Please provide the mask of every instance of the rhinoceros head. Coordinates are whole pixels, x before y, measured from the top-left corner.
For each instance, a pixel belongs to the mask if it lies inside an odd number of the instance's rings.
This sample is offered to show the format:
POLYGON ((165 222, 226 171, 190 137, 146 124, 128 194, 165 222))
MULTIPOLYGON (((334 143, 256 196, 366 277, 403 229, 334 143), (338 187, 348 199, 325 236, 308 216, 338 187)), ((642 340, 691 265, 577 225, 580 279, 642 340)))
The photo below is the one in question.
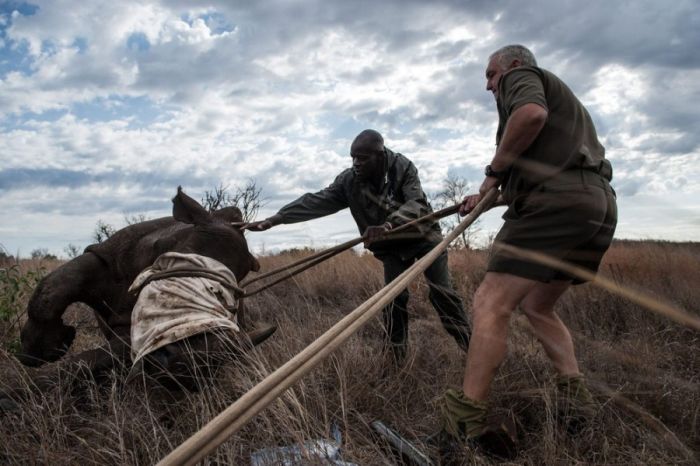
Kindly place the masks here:
POLYGON ((21 332, 21 338, 22 352, 15 355, 22 364, 29 366, 34 367, 60 359, 66 352, 74 340, 76 333, 75 327, 64 325, 60 317, 54 321, 42 321, 35 319, 29 318, 26 323, 21 332))
POLYGON ((170 243, 169 247, 164 247, 169 251, 173 251, 185 253, 194 253, 213 258, 227 266, 234 274, 239 281, 251 270, 258 271, 260 267, 258 262, 249 250, 243 233, 231 223, 242 222, 242 216, 240 210, 235 207, 229 207, 210 213, 197 202, 185 194, 179 187, 178 192, 173 199, 173 217, 180 222, 193 226, 179 231, 171 237, 161 240, 161 246, 170 243))

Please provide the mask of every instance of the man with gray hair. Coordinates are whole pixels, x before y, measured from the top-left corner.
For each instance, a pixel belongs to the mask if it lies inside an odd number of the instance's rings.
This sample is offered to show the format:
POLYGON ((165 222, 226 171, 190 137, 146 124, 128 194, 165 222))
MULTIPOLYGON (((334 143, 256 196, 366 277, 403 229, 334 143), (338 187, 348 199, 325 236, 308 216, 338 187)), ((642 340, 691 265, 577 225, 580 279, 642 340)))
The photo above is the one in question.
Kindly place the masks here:
POLYGON ((475 294, 473 302, 473 331, 461 390, 448 389, 442 400, 444 431, 454 438, 470 441, 499 456, 511 456, 516 453, 512 433, 502 425, 487 422, 487 401, 491 384, 500 365, 506 356, 508 325, 512 312, 519 307, 526 316, 558 375, 556 381, 560 394, 559 418, 571 433, 576 433, 597 410, 576 360, 571 335, 554 310, 555 303, 572 284, 582 283, 581 279, 513 252, 526 251, 538 253, 595 273, 612 240, 617 220, 616 197, 609 183, 612 177, 612 168, 599 141, 590 115, 570 89, 554 74, 538 67, 533 54, 520 44, 501 48, 490 56, 486 71, 487 89, 495 96, 498 112, 497 148, 490 164, 486 166, 485 177, 478 194, 466 197, 460 210, 462 216, 472 209, 489 190, 500 187, 508 208, 503 217, 505 222, 495 239, 486 274, 475 294))
MULTIPOLYGON (((416 167, 408 158, 385 147, 383 138, 379 132, 369 129, 357 135, 349 148, 353 167, 343 170, 329 186, 318 192, 305 194, 281 208, 276 214, 264 220, 250 223, 241 227, 253 231, 264 231, 276 225, 300 222, 326 216, 348 207, 359 229, 365 238, 365 245, 383 264, 386 284, 395 279, 418 259, 426 254, 440 242, 442 237, 438 223, 433 221, 418 225, 413 229, 384 238, 387 232, 412 220, 429 214, 432 210, 422 189, 416 167)), ((425 271, 431 304, 437 312, 446 331, 452 336, 463 351, 467 350, 469 342, 469 326, 461 299, 452 287, 447 266, 447 253, 442 253, 425 271)), ((383 311, 388 345, 392 351, 394 361, 399 362, 404 358, 408 331, 408 318, 407 305, 410 292, 406 289, 383 311)))

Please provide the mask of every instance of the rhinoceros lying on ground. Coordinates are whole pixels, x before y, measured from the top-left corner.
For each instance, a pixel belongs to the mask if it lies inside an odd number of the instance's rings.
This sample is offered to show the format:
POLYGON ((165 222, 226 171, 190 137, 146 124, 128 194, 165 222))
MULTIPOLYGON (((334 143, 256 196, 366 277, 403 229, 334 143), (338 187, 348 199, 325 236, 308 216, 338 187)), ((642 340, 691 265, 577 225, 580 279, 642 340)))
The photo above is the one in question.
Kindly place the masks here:
MULTIPOLYGON (((249 251, 243 234, 230 223, 242 221, 240 210, 232 206, 210 213, 179 189, 173 201, 173 216, 131 225, 117 232, 102 243, 89 246, 82 255, 66 263, 48 275, 39 284, 28 304, 28 319, 21 331, 21 352, 16 356, 24 365, 37 366, 57 360, 64 355, 75 337, 75 328, 67 325, 61 319, 68 305, 78 302, 85 303, 93 309, 101 330, 107 340, 106 346, 78 354, 69 358, 85 371, 86 367, 92 376, 98 378, 119 364, 127 368, 131 365, 132 312, 139 293, 129 292, 129 287, 138 275, 164 253, 174 252, 214 259, 239 281, 250 271, 259 269, 259 264, 249 251)), ((192 364, 192 352, 201 357, 218 348, 220 331, 203 332, 160 347, 149 356, 147 365, 169 374, 176 383, 191 389, 195 387, 188 378, 197 368, 187 367, 192 364), (185 376, 179 381, 178 374, 185 376)), ((245 348, 259 343, 274 333, 274 327, 265 327, 255 330, 246 327, 240 306, 237 312, 238 326, 242 327, 239 338, 245 348)))

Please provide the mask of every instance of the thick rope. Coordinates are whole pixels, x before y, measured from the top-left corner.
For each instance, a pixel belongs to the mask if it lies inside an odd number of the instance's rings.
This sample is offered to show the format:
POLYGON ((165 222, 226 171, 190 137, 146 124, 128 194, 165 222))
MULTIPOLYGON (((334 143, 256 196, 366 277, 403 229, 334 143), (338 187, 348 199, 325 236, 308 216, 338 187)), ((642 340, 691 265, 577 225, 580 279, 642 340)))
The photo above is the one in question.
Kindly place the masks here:
POLYGON ((463 219, 461 223, 434 248, 395 279, 337 323, 293 358, 275 371, 241 397, 158 463, 162 466, 195 464, 220 445, 297 381, 322 361, 359 329, 373 318, 419 275, 433 263, 437 257, 445 251, 449 244, 477 219, 480 214, 497 199, 498 192, 495 188, 488 192, 475 208, 463 219))
MULTIPOLYGON (((305 257, 286 265, 273 270, 242 281, 241 285, 245 287, 255 282, 294 268, 295 267, 318 258, 324 257, 328 254, 335 251, 340 252, 344 251, 360 243, 363 239, 362 237, 358 237, 336 246, 320 251, 309 256, 305 257)), ((291 278, 292 274, 289 275, 291 278)))
MULTIPOLYGON (((323 251, 324 255, 313 255, 316 257, 309 262, 305 261, 299 261, 299 267, 279 278, 263 285, 256 289, 249 292, 245 292, 242 296, 243 298, 252 296, 261 292, 306 270, 344 251, 355 245, 344 247, 336 247, 323 251), (304 262, 308 262, 305 265, 304 262)), ((286 266, 281 270, 270 272, 273 275, 282 271, 288 270, 292 267, 286 266)), ((362 241, 362 237, 360 237, 355 244, 357 244, 362 241)))
MULTIPOLYGON (((246 286, 260 280, 277 274, 290 269, 296 266, 326 255, 330 252, 338 250, 343 251, 352 247, 363 241, 364 235, 341 244, 316 253, 274 270, 257 276, 251 279, 242 281, 242 286, 246 286)), ((446 208, 433 212, 390 230, 387 232, 386 236, 389 237, 399 232, 401 232, 417 224, 431 222, 455 213, 458 211, 460 204, 456 204, 446 208)))
MULTIPOLYGON (((240 286, 245 287, 255 282, 275 275, 287 271, 291 271, 282 277, 266 284, 254 290, 245 293, 242 297, 248 297, 256 294, 304 271, 364 241, 365 237, 361 236, 341 244, 321 251, 271 271, 243 281, 240 286)), ((426 223, 430 223, 450 215, 457 213, 461 204, 455 204, 413 220, 390 230, 383 236, 388 239, 397 234, 405 231, 418 224, 426 223)), ((498 200, 491 206, 502 205, 502 201, 498 200)))

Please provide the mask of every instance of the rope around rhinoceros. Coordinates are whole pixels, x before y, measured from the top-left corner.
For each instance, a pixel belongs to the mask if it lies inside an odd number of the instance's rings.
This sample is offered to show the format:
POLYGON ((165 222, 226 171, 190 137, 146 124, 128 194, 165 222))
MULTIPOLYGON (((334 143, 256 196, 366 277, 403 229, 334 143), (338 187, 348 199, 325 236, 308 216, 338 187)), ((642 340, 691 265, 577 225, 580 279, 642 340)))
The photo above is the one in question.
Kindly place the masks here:
POLYGON ((159 462, 159 466, 184 465, 194 465, 214 450, 303 376, 314 368, 358 330, 373 318, 420 274, 432 264, 437 257, 445 251, 449 244, 477 219, 480 214, 493 204, 498 194, 497 188, 493 188, 486 194, 472 211, 434 248, 395 279, 342 319, 298 354, 268 376, 213 419, 159 462))
MULTIPOLYGON (((288 272, 287 274, 260 287, 254 290, 245 292, 241 297, 247 297, 252 296, 300 273, 346 250, 351 248, 365 240, 364 235, 343 243, 321 251, 286 265, 241 282, 240 286, 244 288, 249 285, 260 280, 276 275, 283 272, 288 272)), ((384 238, 389 239, 406 230, 420 224, 427 224, 443 218, 457 213, 461 204, 462 203, 458 203, 418 218, 392 229, 385 233, 384 238)), ((485 209, 504 204, 502 199, 498 198, 485 209)))

